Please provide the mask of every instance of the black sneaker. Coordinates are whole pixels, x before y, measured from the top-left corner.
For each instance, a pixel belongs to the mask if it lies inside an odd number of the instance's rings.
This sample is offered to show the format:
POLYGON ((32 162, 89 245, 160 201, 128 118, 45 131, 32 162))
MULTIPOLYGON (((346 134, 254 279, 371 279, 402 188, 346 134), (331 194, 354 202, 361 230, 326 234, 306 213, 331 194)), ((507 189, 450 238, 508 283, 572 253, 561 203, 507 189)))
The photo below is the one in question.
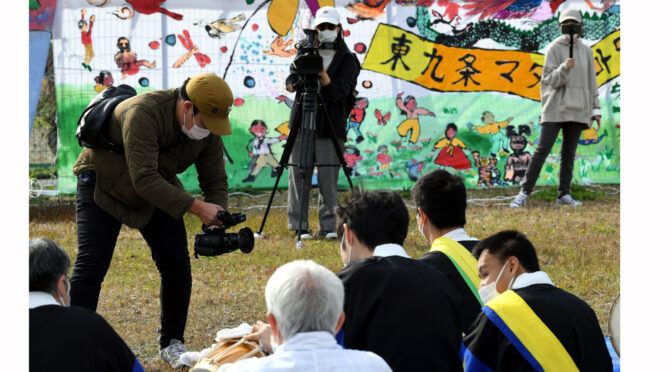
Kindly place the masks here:
POLYGON ((247 175, 249 176, 241 181, 244 182, 252 182, 254 181, 256 177, 252 175, 247 175))
POLYGON ((162 359, 169 364, 172 368, 176 369, 180 369, 186 366, 180 362, 180 356, 184 353, 188 351, 184 346, 183 343, 176 339, 172 339, 167 347, 160 349, 159 353, 162 359))

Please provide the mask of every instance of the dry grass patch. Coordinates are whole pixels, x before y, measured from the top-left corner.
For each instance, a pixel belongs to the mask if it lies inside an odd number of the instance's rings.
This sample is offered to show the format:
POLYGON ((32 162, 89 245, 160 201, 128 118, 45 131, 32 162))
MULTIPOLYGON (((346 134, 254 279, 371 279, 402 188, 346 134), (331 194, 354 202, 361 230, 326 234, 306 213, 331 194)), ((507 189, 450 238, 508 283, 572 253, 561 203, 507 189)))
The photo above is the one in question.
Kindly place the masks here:
MULTIPOLYGON (((619 195, 606 193, 578 208, 557 207, 547 198, 532 198, 527 208, 516 210, 497 205, 500 201, 485 202, 486 207, 469 204, 466 229, 471 235, 481 239, 502 229, 516 229, 526 233, 537 249, 542 269, 548 272, 555 284, 586 300, 596 312, 605 335, 609 308, 613 299, 619 291, 620 271, 620 200, 619 195)), ((192 259, 192 294, 185 339, 186 346, 191 350, 199 350, 211 344, 217 330, 265 318, 264 290, 266 281, 273 271, 282 264, 298 259, 311 259, 338 273, 342 266, 336 241, 308 241, 300 251, 295 248, 295 238, 287 229, 286 209, 273 208, 264 229, 265 238, 257 241, 253 252, 247 255, 237 252, 213 258, 192 259)), ((159 275, 151 258, 150 251, 138 231, 124 227, 120 234, 112 263, 102 287, 98 310, 126 341, 148 371, 170 371, 169 366, 158 357, 159 301, 159 275)), ((64 247, 74 262, 77 248, 73 197, 61 197, 56 199, 32 201, 30 212, 30 236, 52 238, 64 247)), ((414 221, 415 209, 409 209, 411 224, 405 246, 410 256, 418 258, 428 250, 429 245, 418 232, 414 221)), ((240 211, 247 206, 267 204, 268 197, 232 196, 230 203, 231 212, 240 211)), ((514 195, 518 189, 469 190, 469 198, 490 198, 501 195, 514 195)), ((256 231, 261 223, 264 208, 245 210, 248 221, 232 229, 248 226, 256 231)), ((185 218, 192 253, 193 235, 200 231, 200 221, 188 214, 185 218)), ((317 227, 317 208, 310 208, 310 222, 312 229, 317 227)), ((274 206, 286 205, 286 194, 276 195, 274 206)), ((317 203, 313 192, 312 206, 317 203)), ((407 198, 409 207, 414 204, 407 198)))

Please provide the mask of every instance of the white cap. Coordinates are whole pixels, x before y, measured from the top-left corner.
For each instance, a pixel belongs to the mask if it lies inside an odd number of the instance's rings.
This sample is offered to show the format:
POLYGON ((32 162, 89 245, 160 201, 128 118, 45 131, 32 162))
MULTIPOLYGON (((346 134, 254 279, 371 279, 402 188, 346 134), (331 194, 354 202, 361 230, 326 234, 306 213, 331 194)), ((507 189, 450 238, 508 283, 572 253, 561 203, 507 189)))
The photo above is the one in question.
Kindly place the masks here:
POLYGON ((567 20, 573 20, 579 23, 582 23, 582 18, 580 12, 576 9, 566 9, 561 12, 559 19, 559 23, 562 23, 567 20))
POLYGON ((340 24, 340 18, 338 12, 334 7, 328 6, 324 6, 319 9, 316 13, 315 22, 315 27, 323 23, 329 23, 335 25, 340 24))

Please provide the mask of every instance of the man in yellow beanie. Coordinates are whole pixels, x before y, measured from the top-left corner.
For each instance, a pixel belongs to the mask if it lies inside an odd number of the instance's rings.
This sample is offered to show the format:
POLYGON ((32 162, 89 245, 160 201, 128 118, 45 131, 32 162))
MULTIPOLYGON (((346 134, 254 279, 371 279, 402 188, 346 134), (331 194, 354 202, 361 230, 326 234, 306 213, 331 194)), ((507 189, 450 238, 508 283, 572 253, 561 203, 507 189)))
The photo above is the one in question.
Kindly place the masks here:
POLYGON ((160 298, 161 310, 160 355, 175 368, 180 367, 179 355, 186 350, 183 343, 191 290, 191 273, 183 215, 187 212, 196 214, 205 225, 222 225, 216 218, 217 211, 226 209, 228 188, 221 136, 232 134, 228 117, 233 101, 231 90, 223 79, 213 74, 202 74, 185 81, 181 88, 142 93, 117 104, 102 134, 112 142, 123 146, 123 154, 102 149, 83 148, 72 170, 78 176, 76 206, 78 253, 73 272, 71 294, 72 304, 96 311, 101 286, 112 258, 117 238, 122 224, 139 229, 150 249, 161 278, 160 298), (195 163, 204 200, 198 200, 185 191, 177 176, 195 163))

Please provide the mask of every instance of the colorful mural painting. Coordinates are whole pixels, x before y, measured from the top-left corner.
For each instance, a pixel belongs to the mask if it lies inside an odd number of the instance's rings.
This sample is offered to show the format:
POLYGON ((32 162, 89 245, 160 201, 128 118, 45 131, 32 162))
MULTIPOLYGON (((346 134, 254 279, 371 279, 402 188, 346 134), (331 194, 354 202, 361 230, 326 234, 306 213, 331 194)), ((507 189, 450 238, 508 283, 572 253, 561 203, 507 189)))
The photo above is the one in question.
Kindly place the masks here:
MULTIPOLYGON (((410 188, 422 174, 435 169, 445 169, 463 176, 468 187, 500 187, 520 185, 540 134, 540 80, 547 46, 560 35, 558 13, 569 7, 580 10, 583 18, 583 41, 593 49, 602 110, 602 126, 584 131, 577 152, 574 181, 583 184, 620 182, 620 9, 619 1, 555 0, 301 0, 230 0, 223 6, 220 0, 187 1, 183 0, 85 1, 61 0, 55 9, 54 48, 59 134, 58 191, 71 194, 76 190, 71 168, 81 149, 74 135, 78 116, 93 96, 109 85, 130 84, 139 92, 179 87, 186 78, 206 71, 224 76, 236 97, 230 117, 234 135, 222 138, 227 151, 227 171, 230 187, 272 188, 278 174, 277 167, 288 135, 289 114, 296 97, 285 89, 285 79, 296 53, 295 43, 304 38, 303 29, 311 27, 316 9, 329 4, 339 9, 345 41, 363 66, 356 85, 359 95, 346 123, 347 139, 344 156, 356 183, 367 188, 410 188)), ((549 156, 538 183, 542 185, 558 184, 559 143, 549 156)), ((194 168, 179 176, 187 190, 199 190, 194 168)), ((280 187, 287 187, 287 171, 280 181, 280 187)), ((348 185, 342 173, 339 183, 344 189, 348 185)))

